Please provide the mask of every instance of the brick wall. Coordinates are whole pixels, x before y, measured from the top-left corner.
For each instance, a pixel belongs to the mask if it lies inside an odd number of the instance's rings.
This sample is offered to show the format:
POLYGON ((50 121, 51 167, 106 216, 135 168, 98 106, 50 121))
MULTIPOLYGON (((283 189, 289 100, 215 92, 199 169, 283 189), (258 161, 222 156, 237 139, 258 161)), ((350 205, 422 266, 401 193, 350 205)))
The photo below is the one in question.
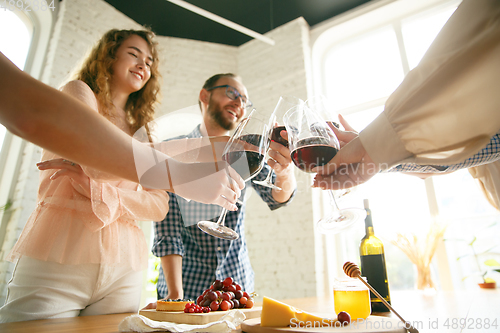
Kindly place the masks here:
MULTIPOLYGON (((273 47, 255 39, 239 47, 168 37, 158 37, 162 62, 160 69, 163 77, 162 103, 158 110, 158 116, 196 103, 199 91, 204 81, 213 74, 223 72, 234 72, 241 75, 253 102, 259 110, 271 112, 280 95, 289 93, 305 99, 310 93, 309 28, 303 19, 297 19, 272 31, 267 35, 277 42, 273 47)), ((246 226, 250 257, 256 273, 256 290, 259 294, 279 298, 312 296, 316 294, 315 260, 310 175, 296 172, 299 188, 294 201, 287 207, 271 212, 255 193, 248 200, 246 226)), ((46 64, 42 79, 56 88, 68 78, 69 73, 101 35, 111 28, 141 28, 138 24, 101 0, 66 0, 60 3, 60 9, 47 56, 46 64)), ((21 172, 23 179, 19 179, 19 186, 29 180, 29 191, 24 191, 24 196, 33 202, 36 195, 33 184, 38 181, 37 170, 32 163, 24 163, 25 172, 21 172)), ((18 234, 26 221, 26 214, 15 223, 18 234)), ((29 159, 36 161, 40 151, 31 149, 29 159)), ((1 295, 5 295, 5 283, 0 285, 1 295)), ((34 207, 24 207, 28 215, 34 207)))

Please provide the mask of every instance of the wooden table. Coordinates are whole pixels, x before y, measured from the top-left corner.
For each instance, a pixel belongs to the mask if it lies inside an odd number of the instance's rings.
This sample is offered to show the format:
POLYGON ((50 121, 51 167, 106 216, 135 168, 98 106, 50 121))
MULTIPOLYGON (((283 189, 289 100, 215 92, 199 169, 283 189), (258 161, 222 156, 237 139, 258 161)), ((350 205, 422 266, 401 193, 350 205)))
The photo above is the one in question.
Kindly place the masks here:
MULTIPOLYGON (((391 293, 392 305, 405 320, 409 321, 419 329, 420 333, 427 332, 439 333, 444 332, 460 332, 459 324, 461 318, 466 325, 462 333, 489 333, 500 332, 500 289, 488 290, 477 289, 469 291, 442 291, 431 296, 427 296, 417 291, 395 291, 391 293), (486 318, 490 323, 490 328, 485 328, 486 318), (497 327, 492 327, 491 323, 497 319, 497 327)), ((118 333, 118 324, 131 313, 121 314, 68 318, 41 320, 0 324, 0 333, 74 333, 78 332, 85 333, 118 333)), ((333 298, 313 298, 288 299, 285 302, 305 310, 313 312, 333 312, 333 298)), ((389 313, 384 315, 394 317, 389 313)))
POLYGON ((124 318, 132 314, 130 313, 124 313, 122 314, 118 314, 80 317, 40 320, 17 322, 0 324, 0 332, 5 333, 71 333, 75 332, 84 333, 118 333, 118 325, 122 320, 124 318))

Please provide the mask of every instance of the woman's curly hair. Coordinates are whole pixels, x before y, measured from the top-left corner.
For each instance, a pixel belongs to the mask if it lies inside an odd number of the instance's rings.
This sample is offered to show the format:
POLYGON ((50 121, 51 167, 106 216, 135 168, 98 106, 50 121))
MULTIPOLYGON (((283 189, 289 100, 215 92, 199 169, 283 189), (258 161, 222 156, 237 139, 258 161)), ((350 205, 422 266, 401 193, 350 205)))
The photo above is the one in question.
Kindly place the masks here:
POLYGON ((146 125, 154 119, 154 107, 159 98, 161 76, 159 70, 159 66, 157 46, 155 39, 155 34, 149 30, 122 30, 112 29, 103 36, 93 48, 88 56, 84 61, 80 70, 76 72, 75 79, 85 82, 93 91, 96 94, 98 102, 105 108, 101 111, 106 118, 110 119, 111 114, 110 111, 114 106, 111 98, 110 83, 110 79, 113 74, 113 65, 116 60, 116 53, 118 49, 126 39, 133 35, 137 35, 145 40, 150 48, 153 59, 151 66, 151 77, 141 90, 130 94, 124 110, 126 113, 131 133, 135 133, 140 127, 146 126, 147 133, 149 134, 149 127, 146 125))

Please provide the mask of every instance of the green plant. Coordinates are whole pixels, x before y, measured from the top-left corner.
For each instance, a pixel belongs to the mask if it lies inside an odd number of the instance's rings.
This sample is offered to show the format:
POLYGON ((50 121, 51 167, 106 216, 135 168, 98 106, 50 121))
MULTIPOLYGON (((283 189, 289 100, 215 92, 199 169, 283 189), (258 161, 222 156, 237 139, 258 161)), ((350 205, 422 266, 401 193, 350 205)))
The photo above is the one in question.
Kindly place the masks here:
MULTIPOLYGON (((476 271, 471 274, 464 277, 463 279, 466 279, 472 276, 481 276, 483 282, 486 283, 491 282, 495 282, 490 273, 496 272, 500 273, 500 264, 497 260, 492 257, 500 254, 493 252, 494 249, 500 246, 500 244, 496 244, 486 249, 479 251, 476 246, 478 241, 478 237, 474 234, 471 239, 444 239, 447 240, 453 240, 467 242, 466 245, 470 247, 471 252, 461 256, 457 258, 457 262, 465 258, 472 256, 477 267, 477 271, 476 271), (483 262, 483 267, 481 264, 480 258, 487 256, 491 257, 483 262)), ((498 223, 495 222, 487 226, 482 230, 490 228, 498 223)))
POLYGON ((4 206, 0 206, 0 211, 5 211, 9 210, 12 206, 12 200, 11 202, 10 198, 4 206))
POLYGON ((483 262, 487 269, 483 269, 481 266, 479 257, 490 254, 491 252, 497 245, 494 246, 480 252, 478 252, 474 246, 478 238, 475 235, 472 240, 466 245, 470 246, 472 253, 471 253, 458 257, 457 260, 460 260, 467 257, 473 256, 478 269, 479 270, 470 275, 464 277, 464 279, 472 276, 476 276, 480 275, 484 283, 491 282, 495 281, 491 277, 487 277, 488 274, 492 272, 500 272, 500 264, 497 260, 493 259, 489 259, 483 262))
POLYGON ((152 266, 148 273, 148 283, 156 287, 156 285, 158 282, 159 275, 159 271, 161 264, 161 259, 157 257, 150 253, 149 255, 150 263, 152 266))

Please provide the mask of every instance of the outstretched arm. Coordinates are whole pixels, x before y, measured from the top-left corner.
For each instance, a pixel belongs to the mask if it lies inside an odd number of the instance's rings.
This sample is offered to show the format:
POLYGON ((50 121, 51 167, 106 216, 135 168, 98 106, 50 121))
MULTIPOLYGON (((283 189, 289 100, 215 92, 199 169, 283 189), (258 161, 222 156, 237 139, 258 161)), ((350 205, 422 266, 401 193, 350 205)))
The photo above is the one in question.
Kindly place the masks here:
POLYGON ((236 210, 235 202, 245 184, 234 171, 230 181, 221 167, 216 164, 209 170, 203 165, 180 163, 157 151, 153 155, 160 162, 153 166, 147 165, 151 172, 144 178, 145 169, 140 173, 143 177, 139 179, 137 163, 147 161, 152 155, 152 148, 133 139, 83 102, 67 94, 63 93, 40 82, 21 71, 0 52, 0 101, 0 121, 11 132, 73 162, 100 170, 130 181, 139 182, 145 186, 175 192, 186 198, 206 203, 216 204, 231 210, 236 210), (163 187, 155 186, 159 184, 163 187))

